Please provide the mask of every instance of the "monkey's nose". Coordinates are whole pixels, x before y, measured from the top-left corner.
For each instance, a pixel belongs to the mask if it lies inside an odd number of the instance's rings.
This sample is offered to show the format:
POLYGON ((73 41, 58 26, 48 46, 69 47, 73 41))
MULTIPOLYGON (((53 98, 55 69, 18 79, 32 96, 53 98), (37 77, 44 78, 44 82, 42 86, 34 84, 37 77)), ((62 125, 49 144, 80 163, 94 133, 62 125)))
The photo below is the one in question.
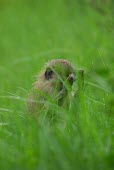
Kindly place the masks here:
POLYGON ((72 85, 73 83, 76 79, 75 75, 74 74, 70 74, 68 78, 68 80, 69 80, 72 85))

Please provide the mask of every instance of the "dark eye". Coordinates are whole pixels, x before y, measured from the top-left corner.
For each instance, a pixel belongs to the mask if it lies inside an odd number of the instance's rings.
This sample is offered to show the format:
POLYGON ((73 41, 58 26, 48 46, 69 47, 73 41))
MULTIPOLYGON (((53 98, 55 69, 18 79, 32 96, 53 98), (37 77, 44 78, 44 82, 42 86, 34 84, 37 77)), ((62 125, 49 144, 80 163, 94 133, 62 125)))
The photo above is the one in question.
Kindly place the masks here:
POLYGON ((49 68, 48 68, 45 73, 45 78, 48 80, 52 79, 53 71, 49 68))

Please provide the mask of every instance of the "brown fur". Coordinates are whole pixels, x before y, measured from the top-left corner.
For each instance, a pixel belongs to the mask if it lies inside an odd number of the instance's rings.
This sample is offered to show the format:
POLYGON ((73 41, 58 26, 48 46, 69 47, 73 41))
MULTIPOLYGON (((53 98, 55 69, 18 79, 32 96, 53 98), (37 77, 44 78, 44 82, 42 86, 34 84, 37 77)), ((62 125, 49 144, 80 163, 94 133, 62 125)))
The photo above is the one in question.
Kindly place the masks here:
POLYGON ((36 80, 30 93, 28 99, 27 105, 30 112, 31 113, 38 112, 46 107, 47 107, 47 103, 49 103, 50 100, 57 102, 57 104, 63 106, 64 104, 65 98, 67 97, 68 93, 68 92, 72 90, 72 86, 75 79, 75 70, 73 66, 69 61, 62 59, 54 59, 56 60, 52 60, 46 64, 43 70, 36 76, 36 80), (49 71, 47 71, 48 69, 52 71, 52 76, 51 73, 47 73, 49 71), (48 76, 46 80, 46 73, 49 77, 49 79, 48 80, 48 76), (47 100, 48 102, 46 103, 47 100))

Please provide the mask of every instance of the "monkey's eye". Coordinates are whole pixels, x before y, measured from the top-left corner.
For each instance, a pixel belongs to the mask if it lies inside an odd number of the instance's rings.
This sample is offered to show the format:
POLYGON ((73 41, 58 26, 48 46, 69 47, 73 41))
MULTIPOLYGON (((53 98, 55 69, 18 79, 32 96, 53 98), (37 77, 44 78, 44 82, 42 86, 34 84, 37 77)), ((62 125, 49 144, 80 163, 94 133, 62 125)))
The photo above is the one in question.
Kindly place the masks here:
POLYGON ((49 68, 48 68, 45 73, 45 78, 48 80, 52 79, 53 71, 49 68))

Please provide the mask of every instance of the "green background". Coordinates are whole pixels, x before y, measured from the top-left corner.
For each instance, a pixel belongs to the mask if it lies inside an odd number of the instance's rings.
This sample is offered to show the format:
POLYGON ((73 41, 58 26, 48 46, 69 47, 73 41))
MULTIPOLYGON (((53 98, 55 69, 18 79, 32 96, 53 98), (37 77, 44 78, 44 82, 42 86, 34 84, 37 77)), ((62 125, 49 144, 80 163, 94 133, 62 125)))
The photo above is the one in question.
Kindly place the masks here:
POLYGON ((21 169, 56 170, 60 169, 65 170, 70 169, 98 169, 109 170, 113 169, 113 137, 114 133, 113 129, 114 95, 114 39, 114 2, 110 0, 101 0, 97 1, 91 0, 44 0, 23 0, 18 1, 8 0, 0 0, 0 169, 21 169), (53 112, 56 114, 61 114, 64 116, 55 123, 45 117, 46 111, 42 112, 41 116, 37 119, 33 119, 29 117, 26 108, 26 98, 34 80, 34 76, 41 70, 45 62, 59 58, 67 59, 72 62, 77 69, 84 68, 85 72, 85 87, 84 94, 81 94, 79 106, 75 109, 75 105, 71 100, 71 106, 69 111, 54 106, 53 112))

